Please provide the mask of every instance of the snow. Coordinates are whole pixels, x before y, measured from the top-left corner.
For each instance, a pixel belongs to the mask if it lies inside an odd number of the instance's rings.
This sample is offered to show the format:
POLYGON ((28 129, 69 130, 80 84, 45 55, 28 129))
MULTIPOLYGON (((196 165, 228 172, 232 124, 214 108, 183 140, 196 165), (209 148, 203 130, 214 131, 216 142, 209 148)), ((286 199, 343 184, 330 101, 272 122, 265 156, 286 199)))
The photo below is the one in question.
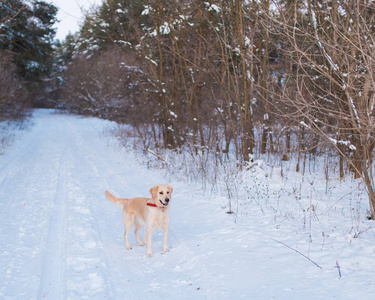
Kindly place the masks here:
MULTIPOLYGON (((210 5, 208 10, 211 11, 215 11, 216 13, 220 13, 221 9, 221 8, 214 4, 212 4, 210 5)), ((207 3, 206 4, 207 6, 207 3)))
POLYGON ((150 58, 151 57, 145 56, 145 59, 149 60, 151 63, 157 66, 158 65, 157 62, 150 58))
POLYGON ((151 9, 152 12, 152 8, 148 6, 145 6, 144 10, 142 11, 141 15, 149 15, 151 9))
POLYGON ((170 32, 170 28, 168 23, 166 22, 164 22, 160 27, 160 33, 164 35, 168 35, 170 32))
MULTIPOLYGON (((177 113, 176 115, 173 111, 169 111, 170 115, 174 117, 176 120, 178 118, 177 113)), ((163 91, 164 93, 166 92, 164 91, 163 91)), ((164 89, 163 88, 163 90, 164 90, 164 89)))
MULTIPOLYGON (((0 158, 0 299, 7 299, 365 299, 374 299, 375 251, 373 222, 357 216, 366 208, 359 200, 366 197, 353 181, 341 185, 332 178, 329 188, 330 198, 323 198, 325 187, 319 175, 306 176, 304 183, 311 187, 300 191, 300 199, 287 192, 289 184, 302 185, 300 178, 285 171, 284 179, 272 174, 265 164, 258 164, 248 172, 234 176, 231 183, 236 184, 243 174, 245 183, 257 182, 259 200, 263 206, 250 201, 240 215, 228 215, 224 204, 227 200, 214 192, 208 193, 173 176, 168 181, 174 188, 170 209, 169 253, 162 252, 162 232, 153 235, 154 258, 148 258, 144 247, 135 247, 130 252, 125 249, 121 216, 121 211, 104 198, 104 191, 108 190, 122 197, 147 196, 152 185, 168 182, 162 170, 149 169, 138 162, 139 154, 124 151, 116 138, 105 133, 116 124, 103 120, 56 113, 52 110, 36 110, 33 115, 34 127, 17 138, 0 158), (273 199, 279 190, 278 214, 270 214, 271 208, 264 205, 273 199), (303 206, 303 210, 294 209, 293 204, 303 206), (301 229, 300 214, 306 222, 301 229), (352 192, 350 197, 345 196, 349 187, 352 192), (262 190, 266 185, 271 190, 262 190), (347 225, 352 224, 353 232, 347 225), (312 196, 304 200, 306 194, 312 196)), ((132 244, 136 245, 134 235, 130 235, 132 244)))
MULTIPOLYGON (((168 23, 166 22, 164 22, 159 28, 159 30, 160 34, 164 35, 168 35, 170 32, 170 27, 168 23)), ((155 28, 153 31, 148 34, 151 36, 155 37, 157 36, 157 32, 155 28)))
MULTIPOLYGON (((358 128, 362 128, 361 127, 360 119, 358 115, 357 110, 356 108, 352 97, 349 97, 351 106, 353 111, 356 122, 358 126, 358 128)), ((344 89, 345 91, 345 88, 344 89)))
POLYGON ((356 150, 356 147, 353 145, 352 145, 350 141, 339 140, 339 141, 333 138, 329 138, 329 139, 332 143, 336 145, 339 144, 343 145, 348 146, 348 148, 352 150, 356 150))

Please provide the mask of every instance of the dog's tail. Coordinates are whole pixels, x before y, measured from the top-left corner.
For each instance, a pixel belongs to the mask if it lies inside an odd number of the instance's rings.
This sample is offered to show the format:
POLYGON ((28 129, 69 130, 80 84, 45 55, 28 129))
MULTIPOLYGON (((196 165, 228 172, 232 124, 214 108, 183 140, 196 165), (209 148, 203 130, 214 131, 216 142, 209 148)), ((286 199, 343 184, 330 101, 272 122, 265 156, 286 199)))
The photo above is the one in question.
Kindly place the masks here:
POLYGON ((128 199, 124 198, 118 198, 114 196, 110 193, 107 190, 105 193, 106 198, 112 203, 116 206, 121 206, 122 208, 128 199))

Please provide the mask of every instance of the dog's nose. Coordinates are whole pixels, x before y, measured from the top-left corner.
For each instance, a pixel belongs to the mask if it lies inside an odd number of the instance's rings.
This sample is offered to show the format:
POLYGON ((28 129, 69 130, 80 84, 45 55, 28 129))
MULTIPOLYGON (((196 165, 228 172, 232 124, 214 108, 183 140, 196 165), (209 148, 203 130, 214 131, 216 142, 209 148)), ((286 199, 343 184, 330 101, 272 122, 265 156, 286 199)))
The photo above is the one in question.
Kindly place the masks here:
POLYGON ((167 203, 171 200, 169 198, 165 198, 166 203, 167 203))

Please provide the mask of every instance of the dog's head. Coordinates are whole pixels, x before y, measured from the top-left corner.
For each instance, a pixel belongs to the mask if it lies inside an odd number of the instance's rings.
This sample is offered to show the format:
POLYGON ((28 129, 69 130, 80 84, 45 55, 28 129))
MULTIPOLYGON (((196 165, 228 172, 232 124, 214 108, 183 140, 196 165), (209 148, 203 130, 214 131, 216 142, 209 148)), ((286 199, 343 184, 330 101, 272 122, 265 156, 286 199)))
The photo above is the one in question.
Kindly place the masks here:
POLYGON ((171 199, 171 195, 173 190, 171 186, 167 185, 158 185, 156 186, 155 186, 150 189, 150 193, 155 204, 159 207, 166 207, 168 206, 171 199))

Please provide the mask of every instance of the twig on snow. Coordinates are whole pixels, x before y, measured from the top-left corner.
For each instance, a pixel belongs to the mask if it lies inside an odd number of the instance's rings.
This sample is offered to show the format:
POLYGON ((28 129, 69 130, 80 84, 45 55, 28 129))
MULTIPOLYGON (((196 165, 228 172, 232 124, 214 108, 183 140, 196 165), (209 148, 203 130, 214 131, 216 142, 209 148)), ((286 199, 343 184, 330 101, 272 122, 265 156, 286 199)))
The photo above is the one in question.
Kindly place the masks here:
POLYGON ((282 242, 272 238, 270 239, 272 240, 283 245, 299 254, 304 257, 318 267, 318 268, 322 269, 322 267, 320 266, 308 257, 299 251, 282 242))
POLYGON ((164 157, 163 159, 162 156, 149 149, 145 149, 148 153, 156 157, 156 158, 160 160, 167 165, 168 165, 170 164, 166 161, 165 161, 164 157))
POLYGON ((339 277, 340 279, 342 277, 341 273, 341 269, 339 265, 337 259, 336 262, 336 266, 334 266, 338 269, 339 277))

